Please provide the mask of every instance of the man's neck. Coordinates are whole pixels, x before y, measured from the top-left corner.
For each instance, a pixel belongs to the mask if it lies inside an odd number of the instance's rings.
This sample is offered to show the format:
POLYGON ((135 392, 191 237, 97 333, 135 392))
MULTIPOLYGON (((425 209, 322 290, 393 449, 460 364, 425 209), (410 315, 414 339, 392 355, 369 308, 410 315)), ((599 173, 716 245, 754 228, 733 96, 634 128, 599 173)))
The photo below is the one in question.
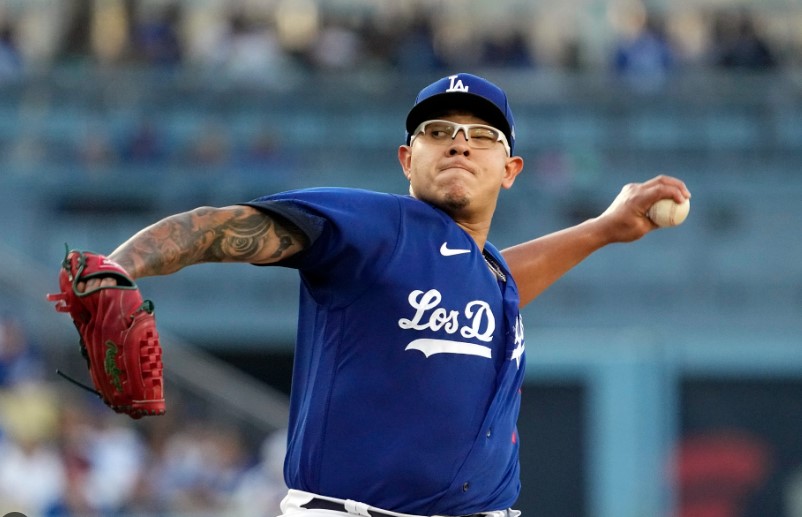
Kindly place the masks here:
POLYGON ((490 228, 490 221, 477 223, 473 222, 466 222, 455 219, 455 222, 467 233, 472 237, 480 249, 484 249, 484 248, 490 228))

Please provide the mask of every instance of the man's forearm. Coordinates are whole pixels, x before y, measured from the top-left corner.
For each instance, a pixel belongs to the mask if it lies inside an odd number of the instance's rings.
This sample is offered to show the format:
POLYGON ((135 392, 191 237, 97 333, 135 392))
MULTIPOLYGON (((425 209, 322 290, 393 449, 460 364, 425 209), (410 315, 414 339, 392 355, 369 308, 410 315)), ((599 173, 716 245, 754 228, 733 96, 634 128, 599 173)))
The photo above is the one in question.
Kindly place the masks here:
POLYGON ((205 262, 261 262, 272 257, 278 259, 297 242, 289 236, 277 234, 272 219, 247 207, 223 209, 203 207, 190 211, 170 216, 140 231, 117 248, 109 257, 119 264, 135 278, 170 274, 190 265, 205 262), (267 250, 268 245, 275 249, 267 250))
POLYGON ((576 226, 555 232, 536 239, 513 246, 502 251, 504 257, 519 289, 520 305, 524 306, 533 300, 571 269, 597 250, 608 243, 603 233, 598 231, 596 220, 588 220, 576 226))

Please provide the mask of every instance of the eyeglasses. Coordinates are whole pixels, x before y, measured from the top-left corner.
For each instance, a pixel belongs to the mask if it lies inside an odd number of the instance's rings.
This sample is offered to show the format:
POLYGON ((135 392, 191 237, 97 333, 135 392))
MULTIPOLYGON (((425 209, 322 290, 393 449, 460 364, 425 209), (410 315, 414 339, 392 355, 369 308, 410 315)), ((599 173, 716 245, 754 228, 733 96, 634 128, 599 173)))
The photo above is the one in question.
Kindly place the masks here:
POLYGON ((461 124, 444 120, 429 120, 420 124, 413 133, 410 142, 420 135, 424 135, 430 140, 434 142, 446 143, 456 137, 459 131, 463 131, 469 146, 476 149, 488 149, 498 142, 503 144, 508 156, 511 156, 511 150, 507 139, 503 132, 491 126, 480 124, 461 124))

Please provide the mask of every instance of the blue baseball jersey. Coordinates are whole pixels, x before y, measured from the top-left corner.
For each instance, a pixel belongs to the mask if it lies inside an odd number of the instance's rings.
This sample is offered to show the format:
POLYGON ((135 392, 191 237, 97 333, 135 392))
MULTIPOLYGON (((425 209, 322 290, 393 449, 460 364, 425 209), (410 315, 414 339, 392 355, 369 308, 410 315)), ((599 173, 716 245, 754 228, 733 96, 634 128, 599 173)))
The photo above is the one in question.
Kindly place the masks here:
POLYGON ((285 477, 288 487, 345 499, 352 499, 393 511, 423 515, 458 515, 508 508, 516 501, 520 490, 517 421, 524 368, 524 341, 517 288, 499 252, 488 242, 484 251, 507 278, 502 280, 490 270, 481 248, 447 214, 412 197, 341 188, 293 190, 245 203, 281 216, 295 224, 310 237, 310 247, 279 264, 298 269, 301 279, 300 305, 292 389, 285 477))

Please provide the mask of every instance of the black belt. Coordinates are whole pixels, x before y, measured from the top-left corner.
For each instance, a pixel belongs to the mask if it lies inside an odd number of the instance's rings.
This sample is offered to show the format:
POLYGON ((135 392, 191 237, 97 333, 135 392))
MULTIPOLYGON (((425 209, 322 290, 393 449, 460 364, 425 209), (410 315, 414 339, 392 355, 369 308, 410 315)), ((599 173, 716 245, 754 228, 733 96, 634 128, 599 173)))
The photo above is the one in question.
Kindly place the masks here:
MULTIPOLYGON (((350 513, 344 504, 337 502, 319 498, 314 498, 299 507, 309 509, 318 509, 333 510, 348 513, 350 513)), ((367 512, 373 517, 396 517, 398 516, 377 510, 371 509, 367 512)), ((459 517, 485 517, 486 513, 479 513, 462 516, 459 517)))
MULTIPOLYGON (((342 503, 319 498, 314 498, 301 506, 302 508, 313 509, 317 509, 334 510, 342 512, 349 513, 345 505, 342 503)), ((369 512, 372 517, 398 517, 387 513, 371 509, 369 512)))

